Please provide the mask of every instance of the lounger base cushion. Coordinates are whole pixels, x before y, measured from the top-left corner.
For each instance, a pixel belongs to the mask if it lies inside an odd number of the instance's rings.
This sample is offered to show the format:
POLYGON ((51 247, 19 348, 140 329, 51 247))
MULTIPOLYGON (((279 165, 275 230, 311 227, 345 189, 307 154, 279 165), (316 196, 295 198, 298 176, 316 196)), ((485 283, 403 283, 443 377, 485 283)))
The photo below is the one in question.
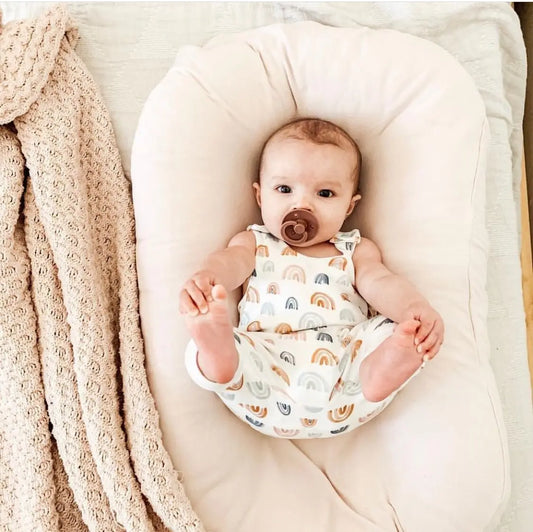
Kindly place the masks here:
MULTIPOLYGON (((160 414, 165 446, 182 475, 189 496, 208 530, 265 532, 275 530, 294 532, 428 530, 437 532, 486 530, 496 523, 509 493, 508 449, 498 394, 488 359, 486 275, 488 245, 484 221, 486 149, 489 135, 483 102, 472 80, 451 55, 428 41, 395 31, 328 27, 312 22, 269 26, 213 40, 204 47, 182 47, 172 68, 147 99, 139 123, 132 152, 132 180, 138 239, 137 257, 142 321, 150 383, 160 414), (215 395, 195 387, 185 371, 183 355, 189 337, 178 309, 178 294, 183 283, 208 253, 225 246, 232 235, 260 219, 250 186, 256 177, 259 152, 266 138, 282 124, 299 117, 318 117, 340 124, 359 144, 363 155, 362 200, 343 229, 357 228, 380 246, 386 266, 411 280, 441 314, 446 325, 445 341, 438 356, 406 387, 383 413, 360 429, 332 439, 291 441, 264 437, 233 416, 215 395)), ((232 296, 233 310, 239 296, 236 292, 232 296)))

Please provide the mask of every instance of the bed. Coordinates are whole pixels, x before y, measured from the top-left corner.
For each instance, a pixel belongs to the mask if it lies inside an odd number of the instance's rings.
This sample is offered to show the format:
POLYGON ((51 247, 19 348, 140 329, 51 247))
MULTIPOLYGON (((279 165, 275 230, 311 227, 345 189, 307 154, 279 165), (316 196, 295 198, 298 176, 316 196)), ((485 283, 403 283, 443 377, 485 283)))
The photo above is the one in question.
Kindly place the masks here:
MULTIPOLYGON (((81 37, 77 50, 99 85, 104 99, 110 111, 126 175, 130 175, 131 150, 138 119, 148 95, 169 69, 180 46, 187 44, 202 45, 213 37, 279 22, 294 22, 309 20, 332 26, 349 27, 394 28, 432 41, 449 51, 466 69, 474 80, 484 100, 491 129, 492 141, 488 162, 486 215, 490 246, 488 268, 489 326, 491 361, 503 407, 503 414, 509 442, 511 487, 510 498, 493 528, 501 532, 527 532, 533 520, 533 425, 520 261, 520 189, 522 174, 522 122, 526 78, 525 51, 517 16, 508 4, 340 3, 81 3, 66 4, 79 26, 81 37)), ((4 20, 34 16, 45 8, 46 4, 0 2, 4 20)), ((172 430, 162 417, 161 423, 165 445, 179 470, 180 466, 179 448, 172 441, 172 430)), ((157 370, 147 358, 148 378, 156 379, 157 370)))

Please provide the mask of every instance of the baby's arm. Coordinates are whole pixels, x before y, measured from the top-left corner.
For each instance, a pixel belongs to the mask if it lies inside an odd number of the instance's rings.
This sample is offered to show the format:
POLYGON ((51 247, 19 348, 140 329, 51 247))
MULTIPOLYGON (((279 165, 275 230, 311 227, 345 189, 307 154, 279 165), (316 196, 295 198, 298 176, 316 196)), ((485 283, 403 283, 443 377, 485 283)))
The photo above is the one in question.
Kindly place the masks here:
POLYGON ((430 359, 437 353, 443 340, 444 328, 443 322, 441 317, 411 283, 404 278, 391 272, 383 264, 380 251, 374 243, 363 237, 361 241, 356 247, 353 256, 353 260, 355 271, 355 284, 358 291, 365 300, 380 313, 398 323, 412 318, 422 322, 415 336, 415 344, 420 344, 418 351, 427 353, 430 359))
POLYGON ((201 265, 200 269, 187 280, 180 293, 180 302, 179 309, 181 313, 194 315, 208 312, 208 302, 212 300, 211 291, 216 284, 221 284, 229 292, 242 285, 251 274, 255 265, 255 237, 251 231, 243 231, 232 238, 225 249, 210 254, 201 265))

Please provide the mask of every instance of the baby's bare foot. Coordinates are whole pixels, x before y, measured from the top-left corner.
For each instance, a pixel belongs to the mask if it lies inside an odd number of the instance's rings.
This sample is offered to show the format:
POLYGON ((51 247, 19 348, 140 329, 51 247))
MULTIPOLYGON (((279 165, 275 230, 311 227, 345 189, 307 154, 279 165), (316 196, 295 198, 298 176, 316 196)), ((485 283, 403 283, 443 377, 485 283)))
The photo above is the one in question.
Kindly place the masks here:
POLYGON ((230 381, 238 367, 238 353, 235 347, 233 333, 233 328, 227 305, 227 293, 223 285, 215 285, 212 289, 211 293, 213 301, 209 302, 209 307, 207 313, 194 316, 186 315, 186 325, 198 349, 197 362, 199 368, 205 377, 214 382, 225 383, 230 381))
POLYGON ((360 377, 363 393, 366 399, 373 402, 377 402, 383 400, 402 385, 422 364, 422 355, 416 351, 414 343, 414 336, 420 324, 418 320, 408 320, 397 325, 392 335, 381 344, 361 363, 360 372, 360 377))

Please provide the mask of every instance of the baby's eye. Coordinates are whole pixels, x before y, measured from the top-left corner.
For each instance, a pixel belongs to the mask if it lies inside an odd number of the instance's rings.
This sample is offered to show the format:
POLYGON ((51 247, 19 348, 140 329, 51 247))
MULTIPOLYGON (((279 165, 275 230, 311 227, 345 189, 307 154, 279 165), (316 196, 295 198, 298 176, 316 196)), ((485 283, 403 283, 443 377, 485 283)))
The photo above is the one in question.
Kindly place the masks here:
POLYGON ((287 194, 291 192, 291 190, 289 186, 283 185, 279 185, 281 186, 276 187, 276 190, 283 194, 287 194))
POLYGON ((331 190, 327 189, 323 189, 318 192, 318 195, 325 198, 329 198, 334 196, 334 194, 331 190))

